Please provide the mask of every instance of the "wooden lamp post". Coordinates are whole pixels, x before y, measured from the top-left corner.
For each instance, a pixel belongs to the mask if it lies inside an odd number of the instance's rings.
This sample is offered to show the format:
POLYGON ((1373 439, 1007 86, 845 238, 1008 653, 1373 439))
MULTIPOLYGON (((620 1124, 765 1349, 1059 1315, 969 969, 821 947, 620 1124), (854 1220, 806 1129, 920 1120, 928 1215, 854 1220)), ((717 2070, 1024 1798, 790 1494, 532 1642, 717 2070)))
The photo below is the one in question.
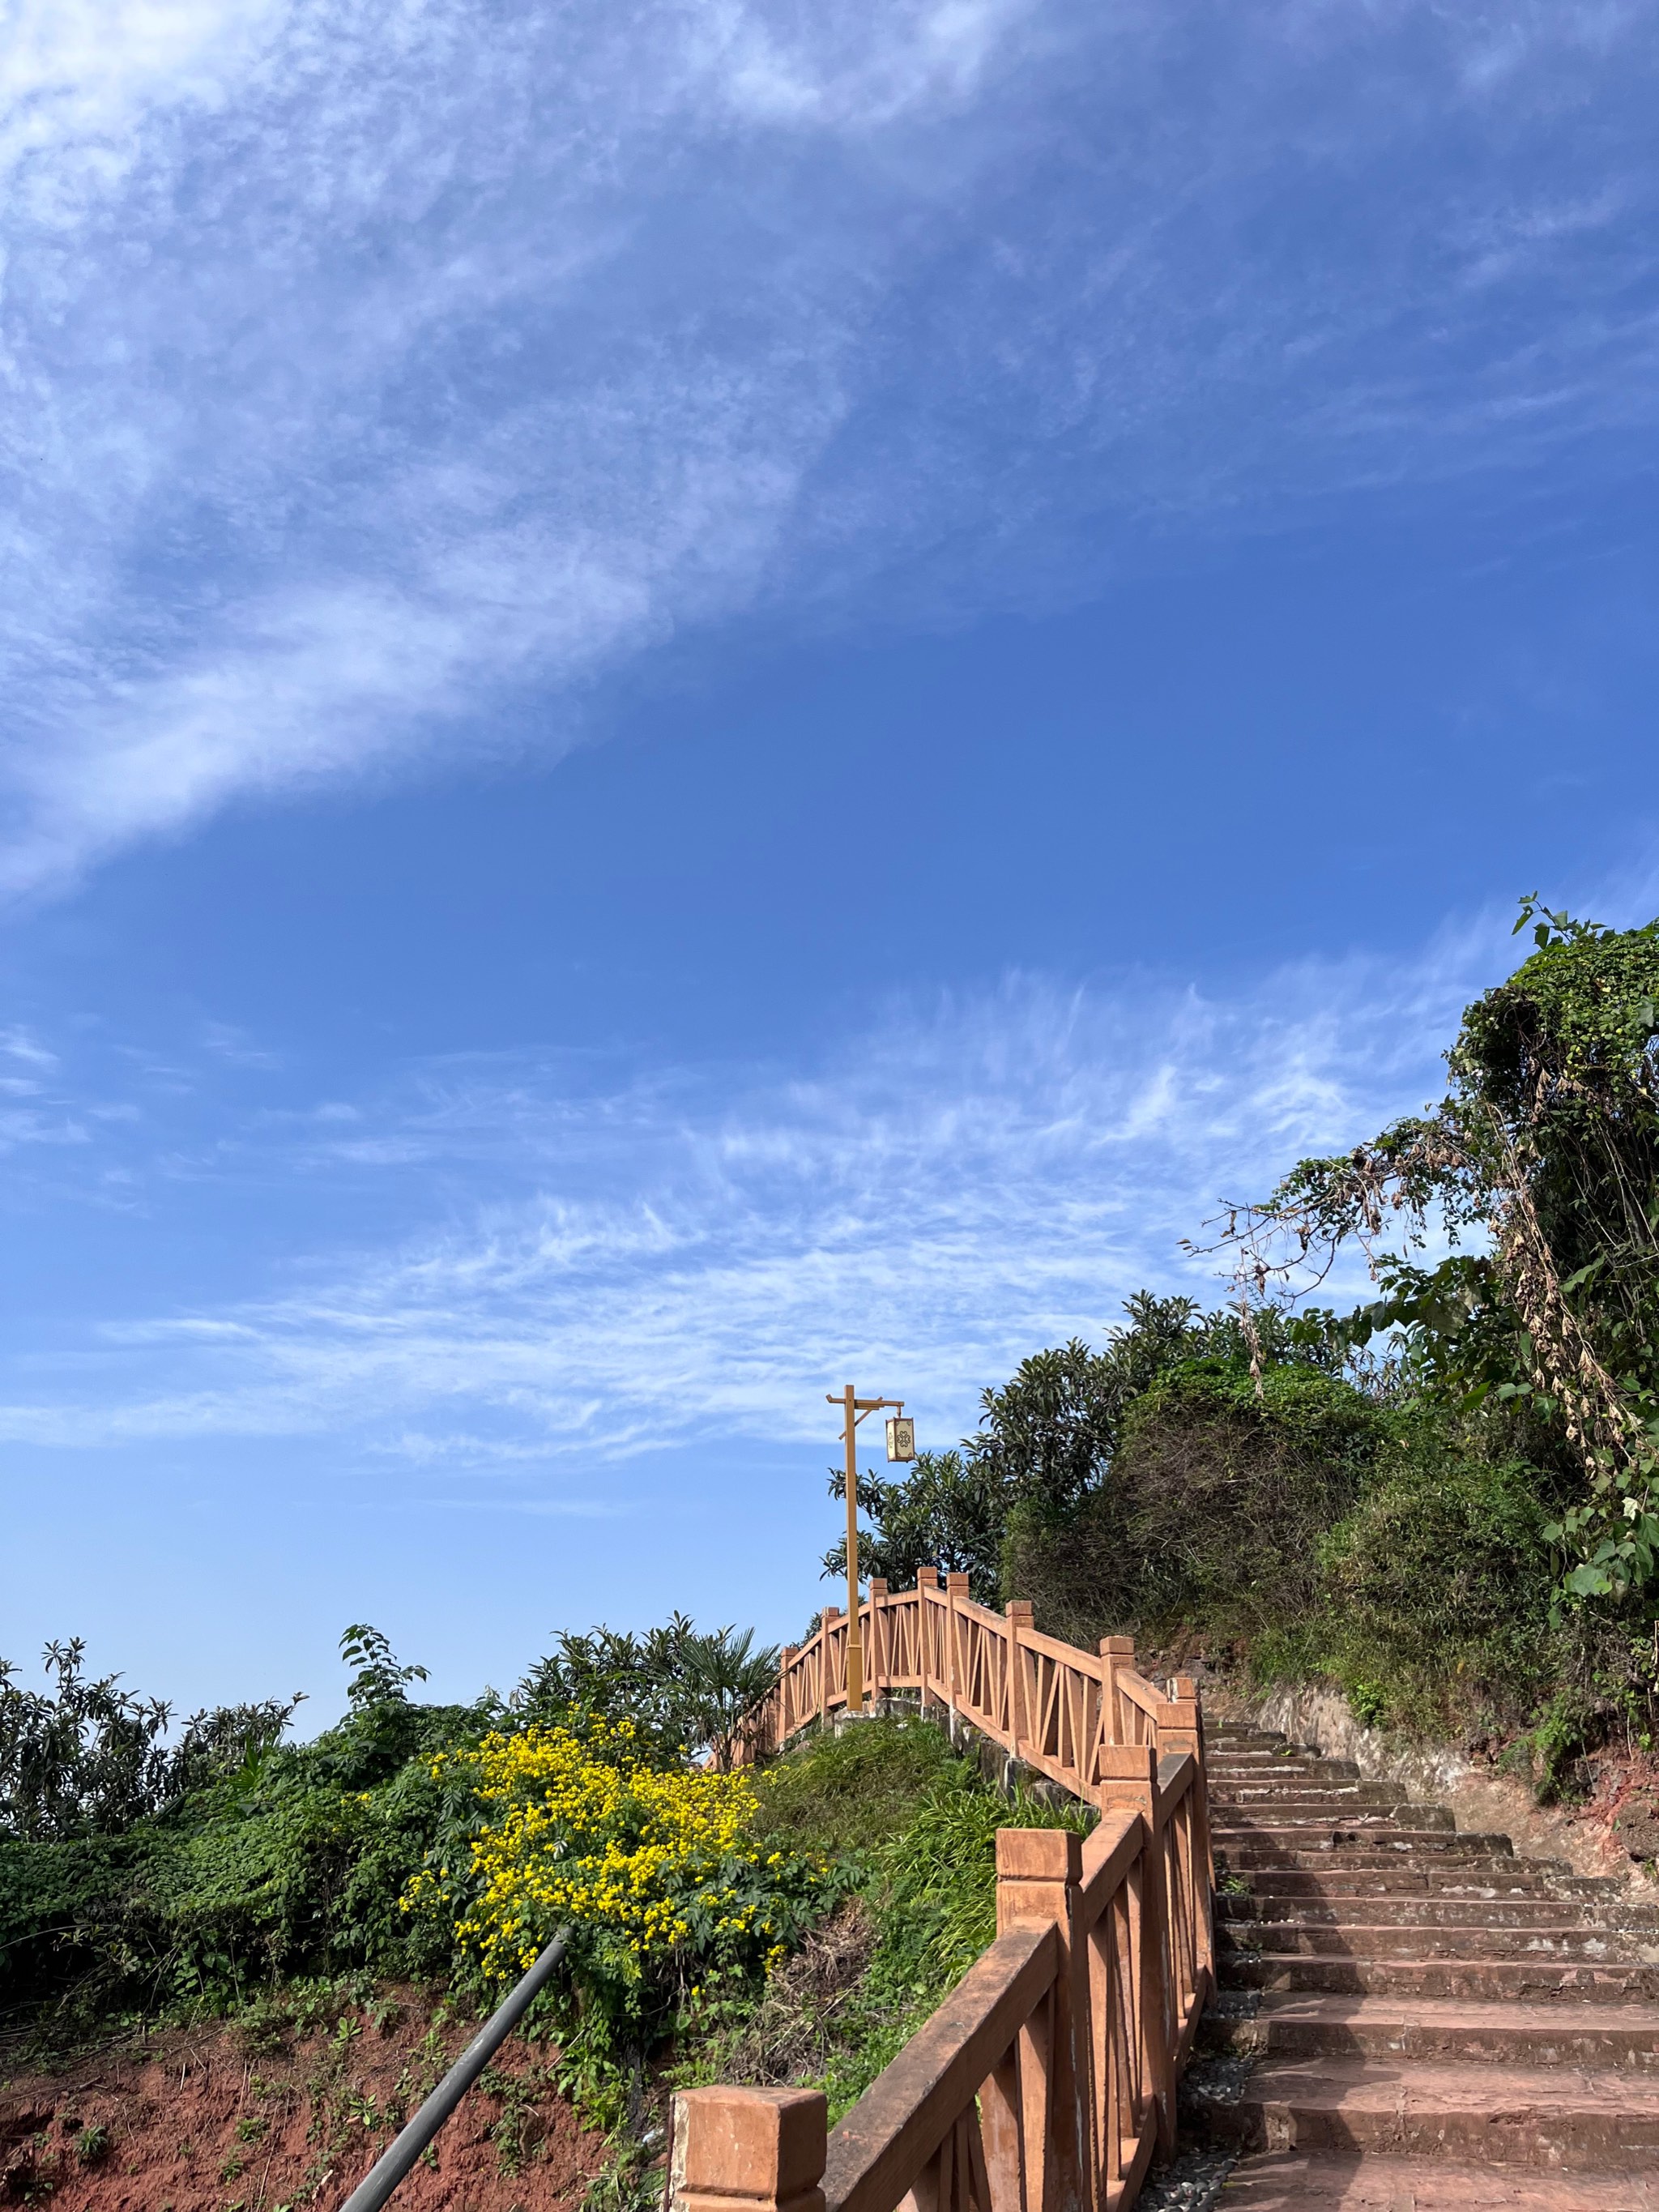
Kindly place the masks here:
POLYGON ((848 1383, 842 1394, 828 1394, 827 1402, 843 1407, 846 1479, 848 1606, 848 1626, 846 1659, 847 1711, 861 1712, 864 1701, 864 1657, 859 1600, 856 1441, 856 1425, 869 1413, 891 1407, 896 1416, 886 1423, 888 1460, 908 1462, 915 1459, 915 1422, 903 1417, 903 1401, 878 1398, 866 1400, 857 1397, 854 1384, 848 1383))

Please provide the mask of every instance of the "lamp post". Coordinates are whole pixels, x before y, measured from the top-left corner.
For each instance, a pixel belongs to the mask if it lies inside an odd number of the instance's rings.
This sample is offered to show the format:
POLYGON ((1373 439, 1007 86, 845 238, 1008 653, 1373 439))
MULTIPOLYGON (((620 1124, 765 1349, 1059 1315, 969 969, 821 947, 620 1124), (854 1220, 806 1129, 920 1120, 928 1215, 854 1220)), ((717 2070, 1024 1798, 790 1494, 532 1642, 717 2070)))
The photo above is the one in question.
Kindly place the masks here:
POLYGON ((854 1386, 848 1382, 841 1395, 827 1394, 827 1402, 843 1407, 846 1468, 848 1609, 848 1625, 846 1663, 847 1709, 853 1712, 862 1711, 864 1700, 864 1656, 859 1602, 856 1440, 856 1425, 868 1413, 892 1407, 896 1417, 887 1424, 889 1459, 908 1461, 915 1458, 914 1423, 902 1418, 903 1401, 878 1398, 866 1400, 857 1397, 854 1386))

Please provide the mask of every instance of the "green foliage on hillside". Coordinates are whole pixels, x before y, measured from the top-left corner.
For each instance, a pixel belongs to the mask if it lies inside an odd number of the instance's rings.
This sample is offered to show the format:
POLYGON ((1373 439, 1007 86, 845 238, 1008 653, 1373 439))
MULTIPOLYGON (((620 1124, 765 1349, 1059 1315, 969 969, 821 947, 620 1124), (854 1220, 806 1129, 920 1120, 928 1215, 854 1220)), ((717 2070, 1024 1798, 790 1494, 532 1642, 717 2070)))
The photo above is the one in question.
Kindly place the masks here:
POLYGON ((460 1754, 492 1735, 520 1736, 546 1723, 627 1717, 639 1758, 665 1771, 685 1769, 693 1753, 729 1762, 734 1721, 775 1675, 775 1656, 729 1629, 702 1634, 679 1617, 647 1638, 564 1635, 507 1701, 490 1694, 467 1706, 416 1704, 409 1694, 425 1670, 400 1664, 379 1631, 356 1624, 341 1639, 350 1675, 343 1718, 307 1744, 283 1741, 297 1700, 195 1715, 169 1746, 166 1706, 126 1694, 113 1676, 88 1682, 78 1644, 52 1647, 46 1656, 57 1694, 32 1692, 0 1670, 0 1947, 9 2004, 34 2009, 44 2033, 69 2040, 112 2016, 234 2009, 296 1980, 356 1972, 468 1984, 471 1954, 442 1917, 404 1909, 411 1881, 426 1867, 467 1867, 488 1814, 460 1754))
POLYGON ((557 2039, 557 2078, 594 2121, 620 2131, 617 2191, 647 2154, 629 2135, 647 2064, 684 2078, 793 2079, 825 2085, 839 2109, 855 2099, 971 1963, 994 1930, 994 1834, 999 1825, 1083 1824, 1083 1813, 1000 1794, 927 1722, 890 1718, 805 1740, 766 1768, 731 1771, 702 1757, 738 1689, 767 1686, 770 1659, 730 1630, 704 1638, 680 1618, 644 1637, 565 1634, 510 1697, 444 1706, 415 1702, 423 1670, 400 1663, 379 1632, 358 1624, 341 1641, 352 1673, 342 1719, 305 1745, 198 1715, 185 1732, 242 1748, 192 1785, 155 1760, 173 1756, 110 1680, 89 1686, 58 1658, 64 1704, 0 1684, 0 1718, 19 1750, 0 1798, 0 1929, 10 2018, 30 2017, 42 2050, 67 2050, 134 2019, 239 2018, 251 2050, 270 2048, 386 1983, 411 1980, 484 2008, 562 1924, 574 1930, 567 1968, 538 2006, 541 2030, 557 2039), (804 1997, 799 1967, 825 1958, 840 1961, 818 2012, 804 1997))
MULTIPOLYGON (((1111 1328, 1098 1352, 1079 1340, 1028 1357, 1006 1384, 982 1392, 980 1428, 956 1450, 921 1454, 908 1475, 894 1482, 861 1474, 858 1495, 874 1533, 860 1539, 860 1570, 886 1578, 893 1588, 910 1587, 924 1565, 967 1573, 980 1593, 989 1595, 1006 1579, 1005 1550, 1012 1521, 1028 1528, 1060 1525, 1098 1492, 1135 1404, 1169 1368, 1195 1359, 1247 1358, 1249 1346, 1237 1315, 1201 1312, 1194 1300, 1142 1291, 1127 1302, 1127 1324, 1111 1328)), ((1334 1357, 1319 1323, 1285 1322, 1269 1314, 1261 1323, 1272 1357, 1291 1364, 1328 1364, 1334 1357)), ((845 1577, 845 1540, 823 1558, 825 1576, 845 1577)), ((830 1494, 844 1500, 845 1475, 831 1474, 830 1494)))
POLYGON ((765 1771, 760 1819, 765 1832, 783 1844, 832 1851, 842 1870, 844 1899, 826 1940, 781 1969, 766 1990, 696 2054, 696 2077, 824 2086, 836 2118, 858 2098, 959 1980, 995 1934, 995 1832, 1001 1826, 1087 1828, 1093 1818, 1080 1805, 1052 1805, 1021 1790, 1008 1796, 989 1786, 976 1765, 953 1753, 942 1731, 921 1720, 872 1719, 840 1735, 812 1735, 765 1771))
POLYGON ((1367 1718, 1471 1740, 1547 1739, 1552 1773, 1568 1744, 1659 1737, 1659 922, 1620 933, 1547 911, 1523 902, 1535 949, 1510 977, 1468 1008, 1449 1053, 1447 1098, 1345 1153, 1297 1164, 1264 1203, 1229 1215, 1218 1249, 1231 1255, 1237 1304, 1221 1313, 1140 1293, 1097 1352, 1079 1341, 1029 1358, 1003 1389, 986 1391, 979 1433, 903 1481, 868 1492, 878 1560, 969 1566, 982 1599, 1030 1598, 1041 1625, 1085 1646, 1104 1632, 1246 1662, 1258 1680, 1322 1680, 1344 1686, 1367 1718), (1306 1304, 1350 1243, 1368 1259, 1381 1294, 1346 1314, 1306 1304))
POLYGON ((1455 1415, 1496 1402, 1524 1413, 1531 1455, 1575 1469, 1580 1480, 1551 1528, 1565 1556, 1565 1600, 1639 1597, 1659 1566, 1659 921, 1623 933, 1548 912, 1525 900, 1518 928, 1531 923, 1537 949, 1511 976, 1469 1007, 1447 1058, 1451 1084, 1440 1105, 1339 1155, 1299 1162, 1261 1206, 1235 1212, 1224 1243, 1235 1251, 1238 1282, 1292 1301, 1323 1276, 1345 1243, 1361 1249, 1384 1296, 1346 1318, 1347 1340, 1358 1346, 1380 1328, 1400 1332, 1406 1381, 1415 1396, 1455 1415), (1436 1262, 1425 1256, 1433 1237, 1443 1231, 1455 1248, 1436 1262))
POLYGON ((1376 1407, 1349 1384, 1307 1363, 1269 1365, 1257 1387, 1243 1358, 1181 1360, 1163 1371, 1125 1415, 1120 1447, 1108 1474, 1068 1516, 1037 1516, 1026 1509, 1010 1516, 1004 1571, 1006 1581, 1036 1602, 1040 1621, 1087 1649, 1103 1633, 1136 1632, 1162 1642, 1186 1624, 1202 1624, 1213 1636, 1248 1638, 1306 1611, 1316 1597, 1318 1546, 1327 1529, 1358 1498, 1364 1469, 1375 1456, 1382 1419, 1376 1407))

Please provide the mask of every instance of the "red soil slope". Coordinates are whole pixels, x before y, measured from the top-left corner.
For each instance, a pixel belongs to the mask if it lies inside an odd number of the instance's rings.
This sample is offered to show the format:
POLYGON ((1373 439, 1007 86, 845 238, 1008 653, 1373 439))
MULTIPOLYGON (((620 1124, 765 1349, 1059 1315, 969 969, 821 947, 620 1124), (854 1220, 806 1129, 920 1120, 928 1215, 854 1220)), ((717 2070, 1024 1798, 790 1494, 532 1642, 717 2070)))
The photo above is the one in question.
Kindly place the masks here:
MULTIPOLYGON (((19 2074, 0 2083, 0 2203, 51 2205, 53 2212, 275 2212, 285 2206, 337 2207, 468 2038, 465 2024, 434 2024, 428 2009, 408 1996, 395 2014, 348 2013, 339 2028, 253 2051, 245 2033, 222 2027, 160 2033, 86 2057, 59 2075, 19 2074)), ((601 2144, 546 2081, 546 2048, 508 2042, 486 2082, 472 2091, 438 2137, 435 2166, 417 2165, 393 2199, 396 2212, 575 2212, 601 2162, 601 2144)))

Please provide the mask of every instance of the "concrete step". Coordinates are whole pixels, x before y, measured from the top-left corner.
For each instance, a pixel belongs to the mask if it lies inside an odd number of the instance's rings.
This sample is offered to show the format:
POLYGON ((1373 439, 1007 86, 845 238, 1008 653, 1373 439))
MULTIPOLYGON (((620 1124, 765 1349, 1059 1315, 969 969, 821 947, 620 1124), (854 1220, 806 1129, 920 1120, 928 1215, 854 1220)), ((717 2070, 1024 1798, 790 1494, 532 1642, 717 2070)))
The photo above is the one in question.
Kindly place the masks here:
POLYGON ((1659 2181, 1632 2173, 1534 2174, 1511 2167, 1451 2166, 1439 2160, 1343 2155, 1315 2158, 1295 2151, 1262 2153, 1241 2160, 1227 2180, 1220 2200, 1221 2212, 1659 2212, 1659 2181))
POLYGON ((1335 1996, 1267 1993, 1249 2019, 1207 2014, 1201 2031, 1204 2046, 1245 2056, 1307 2058, 1315 2055, 1533 2067, 1567 2066, 1659 2074, 1659 2011, 1647 2005, 1570 2005, 1474 2001, 1335 1996))
POLYGON ((1465 1926, 1521 1929, 1567 1925, 1659 1936, 1659 1909, 1646 1905, 1564 1899, 1546 1894, 1485 1898, 1469 1895, 1418 1894, 1378 1896, 1364 1893, 1337 1898, 1259 1892, 1249 1895, 1218 1895, 1214 1902, 1217 1923, 1261 1925, 1288 1921, 1340 1928, 1410 1927, 1449 1929, 1465 1926))
POLYGON ((1299 1920, 1259 1923, 1223 1923, 1218 1927, 1218 1941, 1225 1954, 1413 1959, 1518 1960, 1522 1959, 1579 1960, 1597 1963, 1659 1963, 1659 1945, 1622 1931, 1590 1929, 1561 1923, 1542 1928, 1490 1927, 1475 1924, 1340 1926, 1299 1920))
POLYGON ((1605 2075, 1575 2069, 1316 2059, 1265 2064, 1249 2076, 1237 2101, 1218 2100, 1207 2108, 1212 2131, 1249 2149, 1376 2154, 1449 2160, 1466 2165, 1640 2175, 1659 2171, 1659 2078, 1628 2074, 1605 2075))
POLYGON ((1600 2004, 1650 2002, 1659 1998, 1659 1967, 1632 1962, 1589 1962, 1565 1959, 1419 1958, 1304 1955, 1290 1953, 1231 1951, 1217 1954, 1218 1978, 1223 1987, 1315 1994, 1600 2004))

